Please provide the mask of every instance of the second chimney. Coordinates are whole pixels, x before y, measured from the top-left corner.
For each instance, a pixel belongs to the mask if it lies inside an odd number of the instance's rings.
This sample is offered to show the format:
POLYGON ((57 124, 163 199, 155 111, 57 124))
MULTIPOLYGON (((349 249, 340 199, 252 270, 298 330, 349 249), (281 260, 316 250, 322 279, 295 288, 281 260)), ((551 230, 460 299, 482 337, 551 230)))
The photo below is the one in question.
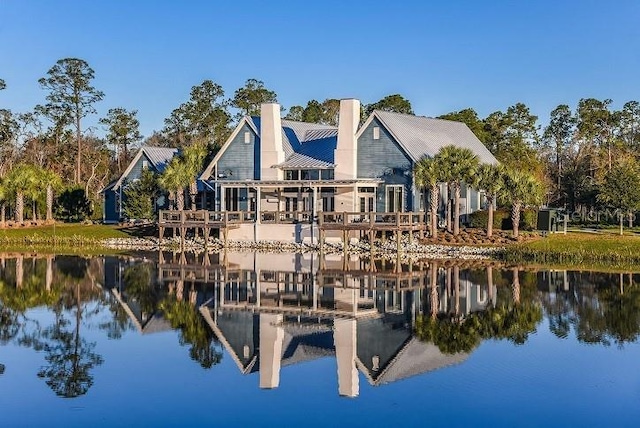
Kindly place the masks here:
POLYGON ((334 154, 334 161, 336 165, 334 172, 335 179, 357 179, 357 142, 355 137, 358 127, 360 116, 360 101, 356 99, 342 99, 340 105, 337 145, 334 154))
POLYGON ((280 105, 276 103, 267 103, 261 105, 260 137, 261 151, 260 162, 261 180, 282 180, 283 176, 282 171, 278 168, 273 168, 273 166, 283 163, 285 160, 282 137, 282 131, 280 105))

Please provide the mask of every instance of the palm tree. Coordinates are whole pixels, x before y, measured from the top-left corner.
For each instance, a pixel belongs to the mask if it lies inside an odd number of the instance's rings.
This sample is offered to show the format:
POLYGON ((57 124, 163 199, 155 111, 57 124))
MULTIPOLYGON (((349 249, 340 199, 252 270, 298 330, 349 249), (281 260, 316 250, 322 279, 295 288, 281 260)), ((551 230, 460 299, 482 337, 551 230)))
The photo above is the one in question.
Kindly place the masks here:
POLYGON ((443 180, 448 182, 454 194, 454 216, 453 233, 456 237, 459 233, 460 219, 460 194, 462 181, 471 185, 475 180, 475 175, 479 166, 479 162, 478 158, 470 149, 457 147, 452 145, 442 147, 436 156, 436 161, 441 172, 443 180))
POLYGON ((540 184, 536 178, 530 174, 522 171, 509 169, 505 171, 504 178, 504 195, 510 202, 512 206, 511 211, 511 218, 513 226, 513 237, 518 239, 519 233, 520 212, 525 205, 539 202, 542 194, 542 189, 540 184))
POLYGON ((430 201, 430 237, 437 238, 438 229, 437 214, 439 203, 439 183, 441 179, 437 163, 434 159, 426 156, 418 161, 414 167, 414 177, 416 186, 429 189, 430 201))
POLYGON ((203 164, 207 154, 207 149, 205 144, 201 142, 196 142, 184 150, 182 157, 186 168, 191 177, 189 185, 189 191, 191 203, 191 210, 196 210, 196 204, 195 200, 197 195, 197 175, 201 172, 203 164))
POLYGON ((159 183, 161 187, 168 191, 170 201, 175 201, 175 208, 180 211, 184 210, 184 190, 190 183, 192 179, 192 176, 185 162, 179 158, 174 158, 169 164, 159 178, 159 183))
POLYGON ((0 223, 3 228, 6 224, 6 206, 10 191, 9 190, 8 181, 3 177, 0 181, 0 223))
POLYGON ((498 195, 503 190, 503 171, 500 166, 492 164, 481 164, 478 170, 478 184, 479 188, 485 191, 485 196, 487 200, 488 208, 487 237, 492 237, 493 229, 494 208, 494 204, 498 195))
POLYGON ((51 170, 44 169, 41 178, 41 183, 46 186, 46 221, 49 222, 53 221, 53 214, 54 192, 62 187, 62 180, 58 174, 51 170))
POLYGON ((15 221, 21 223, 24 221, 24 201, 25 195, 32 193, 32 190, 38 186, 38 178, 32 166, 24 164, 20 164, 13 169, 12 170, 7 177, 8 184, 11 194, 15 195, 16 200, 15 213, 15 221))

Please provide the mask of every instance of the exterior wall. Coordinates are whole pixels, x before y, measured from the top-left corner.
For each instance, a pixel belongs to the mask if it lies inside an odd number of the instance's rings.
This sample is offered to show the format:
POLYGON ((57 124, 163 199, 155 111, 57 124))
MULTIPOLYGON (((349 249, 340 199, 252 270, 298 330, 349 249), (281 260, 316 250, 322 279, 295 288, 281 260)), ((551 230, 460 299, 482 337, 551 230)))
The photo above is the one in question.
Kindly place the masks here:
MULTIPOLYGON (((374 118, 358 139, 357 162, 357 170, 358 178, 382 178, 387 185, 392 184, 404 185, 404 207, 405 211, 413 210, 412 181, 412 162, 410 158, 378 120, 374 118), (379 127, 380 133, 379 139, 373 139, 373 127, 379 127)), ((386 198, 384 184, 377 188, 376 209, 380 213, 386 211, 385 202, 386 198)))
POLYGON ((309 224, 240 224, 238 228, 228 230, 228 239, 242 241, 280 241, 296 243, 317 243, 319 236, 319 231, 316 225, 312 226, 309 224))
POLYGON ((143 168, 143 163, 146 161, 149 169, 154 172, 157 172, 155 168, 146 155, 143 153, 139 160, 134 164, 129 174, 125 178, 126 181, 130 181, 138 179, 141 177, 143 168))
MULTIPOLYGON (((260 140, 249 126, 245 123, 217 162, 217 170, 218 174, 228 172, 226 179, 233 180, 260 179, 260 140), (250 143, 244 143, 245 132, 250 132, 250 143)), ((224 178, 213 177, 223 182, 224 178)))

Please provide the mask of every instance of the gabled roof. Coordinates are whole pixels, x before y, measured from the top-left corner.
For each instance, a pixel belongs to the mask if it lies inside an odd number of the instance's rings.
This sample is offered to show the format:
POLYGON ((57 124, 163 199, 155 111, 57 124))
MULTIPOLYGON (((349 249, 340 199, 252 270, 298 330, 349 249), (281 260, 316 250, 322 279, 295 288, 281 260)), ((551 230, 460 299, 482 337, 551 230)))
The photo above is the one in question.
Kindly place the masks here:
MULTIPOLYGON (((294 121, 285 119, 281 120, 282 128, 282 138, 285 161, 272 167, 285 168, 330 168, 334 167, 333 157, 337 142, 338 128, 334 126, 294 121)), ((261 121, 259 116, 244 116, 225 143, 201 175, 200 178, 205 180, 210 178, 215 165, 245 124, 251 128, 259 138, 260 137, 261 121)))
POLYGON ((157 173, 161 174, 165 169, 169 162, 179 153, 179 149, 175 148, 154 147, 142 146, 123 173, 115 183, 111 187, 114 191, 122 185, 124 180, 131 172, 133 168, 143 155, 147 158, 157 173))
POLYGON ((450 145, 469 149, 479 157, 479 162, 497 164, 497 160, 465 124, 461 122, 397 113, 375 110, 365 123, 357 135, 358 138, 374 118, 378 119, 413 160, 417 161, 425 155, 431 157, 435 156, 441 148, 450 145))

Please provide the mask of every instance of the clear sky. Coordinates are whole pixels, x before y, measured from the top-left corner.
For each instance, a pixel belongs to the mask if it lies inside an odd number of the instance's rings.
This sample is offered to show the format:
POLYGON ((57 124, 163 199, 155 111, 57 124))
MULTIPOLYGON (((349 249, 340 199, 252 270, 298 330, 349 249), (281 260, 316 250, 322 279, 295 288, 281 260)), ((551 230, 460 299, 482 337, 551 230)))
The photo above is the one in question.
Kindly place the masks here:
POLYGON ((280 102, 285 108, 314 99, 357 97, 367 104, 391 93, 400 93, 411 101, 417 114, 431 116, 473 106, 483 116, 522 101, 545 122, 550 110, 562 102, 573 106, 583 97, 612 98, 617 109, 627 100, 640 99, 640 0, 432 1, 325 0, 321 1, 244 1, 0 0, 0 77, 7 82, 7 90, 0 92, 0 107, 27 112, 47 95, 36 83, 58 59, 68 57, 84 58, 96 72, 95 86, 105 92, 105 98, 97 107, 101 116, 112 106, 138 110, 143 134, 163 127, 163 119, 187 98, 191 87, 208 78, 222 85, 229 96, 249 78, 258 78, 277 93, 280 102))

